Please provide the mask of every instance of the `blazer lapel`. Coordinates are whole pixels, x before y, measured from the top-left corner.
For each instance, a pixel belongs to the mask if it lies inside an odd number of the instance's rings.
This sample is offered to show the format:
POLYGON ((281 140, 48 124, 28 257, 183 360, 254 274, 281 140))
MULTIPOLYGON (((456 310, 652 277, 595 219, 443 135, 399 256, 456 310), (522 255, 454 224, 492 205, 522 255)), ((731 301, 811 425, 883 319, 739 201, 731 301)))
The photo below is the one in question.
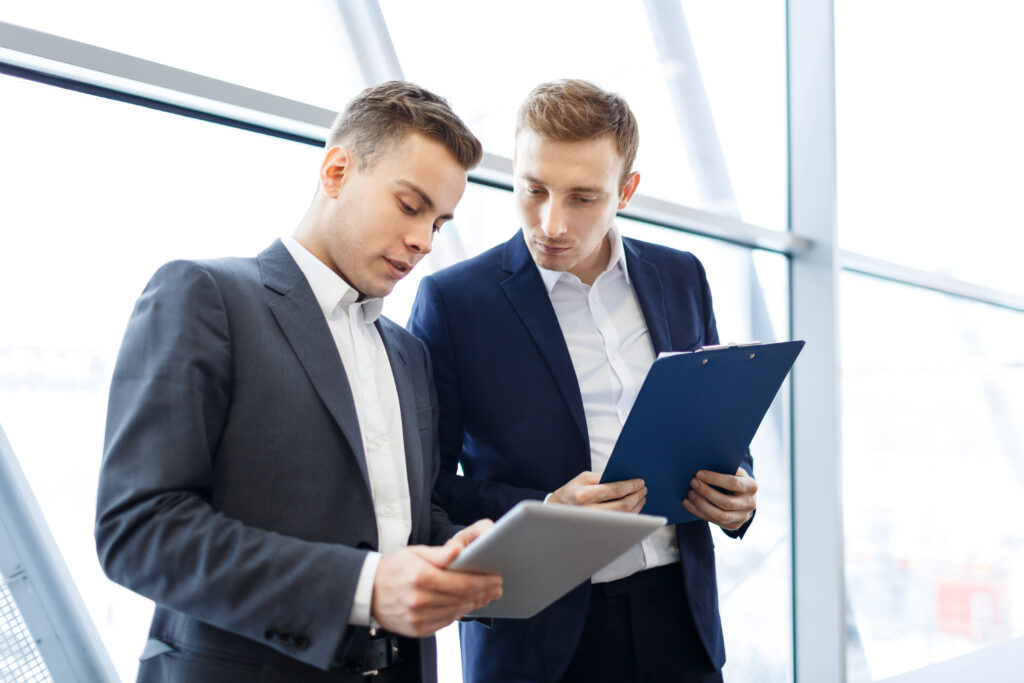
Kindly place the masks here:
POLYGON ((634 243, 629 238, 623 238, 623 244, 626 255, 627 269, 641 308, 656 355, 662 352, 677 350, 673 348, 666 310, 666 303, 660 276, 653 263, 641 257, 634 243))
POLYGON ((362 440, 352 392, 338 351, 324 316, 306 279, 282 243, 278 240, 258 256, 266 287, 281 295, 269 304, 271 311, 289 342, 317 393, 339 426, 355 457, 368 490, 370 486, 362 440))
POLYGON ((577 427, 585 443, 589 443, 583 404, 576 375, 564 337, 546 289, 520 232, 506 243, 503 266, 510 276, 501 282, 501 286, 541 353, 573 417, 577 427))
POLYGON ((408 361, 394 337, 394 323, 384 318, 378 318, 376 326, 383 342, 389 359, 399 400, 411 510, 414 518, 422 503, 424 474, 423 469, 423 459, 413 382, 408 361))

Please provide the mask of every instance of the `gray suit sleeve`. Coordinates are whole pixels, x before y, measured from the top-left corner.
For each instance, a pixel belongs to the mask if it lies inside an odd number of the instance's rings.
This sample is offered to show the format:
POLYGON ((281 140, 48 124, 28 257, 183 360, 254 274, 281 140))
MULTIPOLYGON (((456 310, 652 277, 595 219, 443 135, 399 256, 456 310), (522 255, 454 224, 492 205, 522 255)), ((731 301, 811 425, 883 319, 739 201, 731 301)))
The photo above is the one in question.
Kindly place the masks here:
POLYGON ((440 472, 441 456, 439 430, 440 409, 433 372, 433 366, 430 355, 425 344, 422 340, 417 339, 417 345, 421 352, 430 390, 432 410, 431 417, 434 437, 429 462, 429 476, 431 495, 431 545, 441 545, 465 527, 461 525, 453 524, 443 506, 443 502, 435 487, 440 472))
POLYGON ((100 562, 109 578, 163 605, 214 626, 257 641, 324 670, 355 635, 347 622, 358 576, 366 553, 346 546, 314 542, 250 526, 222 514, 215 507, 214 458, 231 409, 233 367, 229 324, 222 293, 211 274, 199 264, 179 262, 166 265, 156 274, 140 298, 131 317, 113 375, 107 417, 105 449, 100 475, 95 533, 100 562), (264 639, 268 628, 305 636, 302 649, 264 639))

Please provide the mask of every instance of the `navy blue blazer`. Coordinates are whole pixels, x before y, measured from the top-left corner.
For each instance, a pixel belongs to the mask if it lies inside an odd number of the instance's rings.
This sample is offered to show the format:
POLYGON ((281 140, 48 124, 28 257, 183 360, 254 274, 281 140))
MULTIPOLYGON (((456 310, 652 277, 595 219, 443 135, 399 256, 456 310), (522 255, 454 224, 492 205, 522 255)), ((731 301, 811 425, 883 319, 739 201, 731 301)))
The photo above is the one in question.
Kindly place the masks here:
MULTIPOLYGON (((542 498, 591 466, 589 440, 581 395, 571 359, 547 291, 520 232, 506 243, 422 280, 407 328, 425 342, 432 357, 440 407, 441 470, 436 485, 443 506, 455 522, 464 523, 484 517, 498 518, 521 500, 542 498), (455 472, 461 463, 464 475, 455 472)), ((490 628, 478 623, 462 623, 463 667, 466 681, 558 680, 567 667, 581 635, 589 602, 589 581, 529 620, 495 620, 490 628)), ((719 342, 705 270, 692 254, 631 239, 623 239, 627 268, 656 352, 688 350, 719 342)), ((725 658, 718 603, 713 543, 707 522, 694 522, 677 526, 681 565, 681 576, 700 638, 711 662, 720 668, 725 658)), ((752 474, 752 462, 748 452, 742 466, 752 474)))
MULTIPOLYGON (((143 292, 129 321, 111 384, 104 456, 100 472, 95 533, 100 561, 109 578, 157 602, 139 673, 139 681, 318 681, 351 680, 335 663, 365 649, 369 629, 348 625, 357 580, 367 552, 378 547, 376 521, 355 405, 340 355, 311 287, 283 244, 278 240, 256 258, 174 262, 161 267, 143 292)), ((433 482, 438 470, 437 415, 427 353, 419 339, 382 317, 376 324, 388 353, 400 402, 413 525, 409 543, 441 544, 456 531, 433 498, 433 482)), ((436 656, 433 637, 419 641, 423 681, 436 680, 436 656)))

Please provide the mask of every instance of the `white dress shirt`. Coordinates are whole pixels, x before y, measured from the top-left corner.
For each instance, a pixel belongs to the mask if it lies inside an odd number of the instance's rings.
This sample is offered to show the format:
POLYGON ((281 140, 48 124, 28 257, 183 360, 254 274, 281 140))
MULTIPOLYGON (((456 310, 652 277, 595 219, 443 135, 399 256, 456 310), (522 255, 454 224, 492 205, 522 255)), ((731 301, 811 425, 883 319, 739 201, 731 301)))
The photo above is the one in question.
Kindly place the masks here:
MULTIPOLYGON (((588 286, 572 273, 539 268, 566 342, 581 391, 591 450, 591 470, 599 474, 604 471, 618 437, 646 376, 655 360, 655 354, 637 298, 629 279, 621 236, 614 224, 607 235, 612 244, 608 267, 588 286)), ((594 583, 606 582, 627 577, 638 571, 679 561, 678 546, 674 526, 667 526, 660 529, 603 568, 592 577, 594 583)))
POLYGON ((286 236, 282 241, 305 276, 323 312, 340 355, 354 400, 374 506, 380 552, 369 552, 361 571, 348 623, 363 626, 371 626, 371 608, 373 581, 381 555, 407 546, 412 527, 411 506, 406 466, 400 406, 391 366, 382 340, 374 324, 382 311, 383 299, 375 298, 357 302, 359 293, 294 239, 286 236))

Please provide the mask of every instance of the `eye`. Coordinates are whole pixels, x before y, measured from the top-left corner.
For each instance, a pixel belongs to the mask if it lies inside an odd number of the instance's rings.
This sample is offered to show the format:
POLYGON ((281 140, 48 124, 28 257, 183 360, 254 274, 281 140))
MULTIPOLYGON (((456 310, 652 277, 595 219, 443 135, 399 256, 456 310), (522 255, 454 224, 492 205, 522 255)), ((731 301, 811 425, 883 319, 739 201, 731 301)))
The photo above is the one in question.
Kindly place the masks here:
POLYGON ((527 187, 526 192, 530 195, 538 196, 544 194, 544 190, 542 189, 527 187))
POLYGON ((577 196, 573 199, 581 204, 588 204, 594 201, 594 197, 584 196, 577 196))
POLYGON ((413 216, 417 214, 417 209, 408 204, 403 201, 399 200, 399 204, 401 209, 404 213, 408 215, 413 216))

